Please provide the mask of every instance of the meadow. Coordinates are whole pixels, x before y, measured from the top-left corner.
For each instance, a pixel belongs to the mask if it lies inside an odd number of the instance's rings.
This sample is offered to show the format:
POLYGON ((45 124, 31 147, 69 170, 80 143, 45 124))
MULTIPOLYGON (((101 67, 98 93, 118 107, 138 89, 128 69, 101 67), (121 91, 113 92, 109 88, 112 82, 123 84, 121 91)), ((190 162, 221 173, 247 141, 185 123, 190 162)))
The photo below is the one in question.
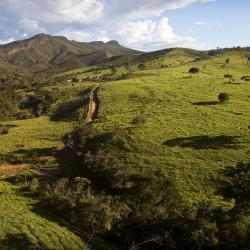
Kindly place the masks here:
MULTIPOLYGON (((131 79, 103 84, 99 92, 100 108, 97 122, 93 125, 98 129, 104 131, 114 127, 124 127, 128 132, 127 141, 129 152, 121 156, 126 158, 128 171, 140 173, 144 172, 149 174, 158 171, 165 175, 175 179, 177 186, 189 202, 205 199, 211 199, 220 204, 225 202, 219 195, 215 195, 216 183, 220 182, 220 171, 228 166, 232 166, 239 162, 249 162, 250 156, 250 147, 249 143, 250 135, 248 127, 250 110, 249 97, 250 84, 240 79, 243 75, 247 75, 250 65, 246 63, 242 55, 232 53, 223 55, 212 59, 199 62, 189 62, 182 66, 156 70, 150 69, 145 71, 146 76, 136 77, 139 72, 134 72, 131 79), (230 93, 230 102, 223 104, 219 103, 217 98, 220 92, 230 93), (192 67, 200 67, 200 74, 189 75, 188 70, 192 67), (144 118, 145 123, 140 125, 133 125, 132 120, 138 117, 144 118), (230 83, 223 76, 228 73, 234 75, 235 82, 230 83), (224 63, 226 58, 230 58, 230 65, 220 68, 224 63)), ((159 60, 155 60, 150 65, 159 65, 159 60)))
MULTIPOLYGON (((214 207, 229 210, 235 206, 235 199, 226 199, 219 190, 226 177, 221 173, 226 169, 240 162, 250 163, 250 95, 250 83, 241 77, 248 76, 250 67, 249 52, 242 50, 232 50, 206 57, 203 53, 187 50, 178 49, 170 51, 143 55, 128 66, 116 65, 114 60, 115 70, 110 67, 109 63, 103 67, 95 67, 81 68, 54 75, 51 81, 59 77, 64 77, 63 81, 55 84, 48 84, 40 89, 57 95, 56 101, 50 106, 46 115, 32 119, 7 121, 0 123, 9 127, 9 132, 0 136, 0 155, 1 165, 27 163, 38 169, 45 169, 51 173, 61 173, 61 167, 54 154, 65 147, 63 138, 77 128, 82 128, 88 111, 89 92, 97 86, 101 86, 97 92, 99 104, 97 117, 89 127, 102 134, 118 128, 123 130, 122 137, 124 144, 122 150, 115 150, 116 155, 123 163, 123 170, 128 176, 157 177, 172 181, 176 191, 185 203, 191 206, 208 200, 214 207), (230 101, 223 103, 219 102, 218 97, 220 93, 228 93, 230 101), (198 74, 190 74, 189 70, 193 67, 200 69, 198 74), (84 79, 80 82, 67 82, 65 79, 84 79), (225 74, 231 74, 233 79, 224 78, 225 74), (145 65, 143 69, 137 68, 140 63, 145 65)), ((53 212, 47 218, 35 210, 41 201, 39 197, 31 196, 23 191, 23 183, 13 184, 5 181, 6 173, 1 171, 0 189, 1 223, 0 241, 6 242, 14 237, 14 242, 28 242, 46 249, 84 249, 88 249, 85 243, 88 238, 63 225, 54 221, 53 212)), ((102 242, 95 245, 91 249, 111 249, 102 242)), ((114 199, 126 203, 127 196, 122 193, 119 199, 114 194, 114 199)), ((23 175, 23 171, 17 171, 7 175, 23 175)), ((92 185, 95 191, 101 186, 93 181, 92 185)), ((143 207, 147 202, 140 204, 139 193, 136 205, 143 207)), ((106 205, 106 199, 99 198, 106 205)), ((107 193, 112 195, 112 191, 108 190, 107 193)), ((112 199, 107 195, 107 200, 112 199)), ((146 216, 151 216, 145 212, 146 216)))

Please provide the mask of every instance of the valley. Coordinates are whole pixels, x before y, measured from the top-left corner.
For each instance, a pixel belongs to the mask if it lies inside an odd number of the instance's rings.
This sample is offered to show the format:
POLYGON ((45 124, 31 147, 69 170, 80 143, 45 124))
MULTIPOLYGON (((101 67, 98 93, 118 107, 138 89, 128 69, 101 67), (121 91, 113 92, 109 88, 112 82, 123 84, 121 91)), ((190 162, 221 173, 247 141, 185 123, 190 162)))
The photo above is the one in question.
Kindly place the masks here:
MULTIPOLYGON (((145 249, 231 249, 237 249, 235 242, 240 238, 242 244, 239 249, 248 249, 250 220, 249 205, 250 121, 250 84, 248 80, 250 65, 250 48, 239 48, 204 51, 177 48, 145 53, 123 49, 117 53, 117 43, 104 43, 108 48, 105 53, 116 50, 112 57, 104 56, 94 64, 82 62, 76 55, 84 46, 70 41, 72 56, 69 61, 65 53, 57 54, 58 47, 50 48, 49 54, 56 49, 57 57, 41 66, 39 61, 29 72, 30 55, 21 56, 24 50, 16 51, 13 44, 7 46, 8 50, 0 46, 0 51, 10 51, 3 58, 23 72, 25 84, 12 86, 13 81, 4 80, 4 91, 15 95, 15 102, 4 106, 11 111, 11 116, 2 115, 0 142, 0 193, 1 221, 0 244, 2 250, 21 246, 25 249, 130 249, 146 240, 145 249), (222 92, 227 99, 217 99, 222 92), (59 65, 51 66, 52 62, 60 61, 59 65), (27 78, 36 71, 35 78, 27 78), (189 71, 193 68, 197 69, 196 74, 189 71), (7 57, 15 55, 22 59, 7 57), (227 238, 233 233, 232 240, 227 238)), ((69 43, 63 38, 42 36, 28 41, 28 46, 35 46, 37 52, 49 38, 50 44, 69 43)), ((3 70, 4 79, 10 76, 3 70)))

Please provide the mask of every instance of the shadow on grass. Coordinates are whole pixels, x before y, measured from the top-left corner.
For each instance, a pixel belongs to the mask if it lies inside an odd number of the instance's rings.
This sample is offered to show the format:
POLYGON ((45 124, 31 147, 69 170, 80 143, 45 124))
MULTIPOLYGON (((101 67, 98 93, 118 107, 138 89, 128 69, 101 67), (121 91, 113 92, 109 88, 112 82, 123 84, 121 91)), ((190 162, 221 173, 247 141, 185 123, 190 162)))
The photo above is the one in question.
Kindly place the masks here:
POLYGON ((88 102, 88 97, 86 96, 83 97, 78 99, 70 100, 67 101, 58 105, 55 111, 51 114, 51 118, 49 118, 53 121, 67 121, 78 120, 80 117, 80 109, 87 106, 88 102))
POLYGON ((22 233, 18 234, 7 234, 4 239, 0 240, 0 244, 1 250, 7 250, 11 249, 16 250, 20 249, 21 250, 27 249, 28 250, 50 250, 45 245, 40 242, 35 243, 31 241, 31 240, 26 234, 22 233))
POLYGON ((205 102, 196 102, 192 103, 193 105, 200 106, 210 106, 217 105, 221 102, 215 101, 205 101, 207 102, 203 101, 205 102))
POLYGON ((188 137, 178 138, 170 140, 165 141, 164 144, 165 145, 169 147, 173 147, 178 146, 184 148, 192 148, 197 150, 202 149, 220 149, 224 148, 229 149, 235 149, 239 147, 240 142, 238 141, 239 137, 237 136, 227 136, 223 135, 219 136, 212 136, 214 137, 203 135, 205 136, 198 136, 188 137))
POLYGON ((33 163, 38 163, 39 161, 39 157, 42 157, 55 156, 57 152, 57 149, 55 148, 35 148, 33 149, 28 149, 30 150, 22 149, 18 150, 8 154, 0 154, 0 161, 8 162, 11 164, 33 163))
POLYGON ((242 83, 236 82, 225 82, 224 85, 240 85, 242 83))

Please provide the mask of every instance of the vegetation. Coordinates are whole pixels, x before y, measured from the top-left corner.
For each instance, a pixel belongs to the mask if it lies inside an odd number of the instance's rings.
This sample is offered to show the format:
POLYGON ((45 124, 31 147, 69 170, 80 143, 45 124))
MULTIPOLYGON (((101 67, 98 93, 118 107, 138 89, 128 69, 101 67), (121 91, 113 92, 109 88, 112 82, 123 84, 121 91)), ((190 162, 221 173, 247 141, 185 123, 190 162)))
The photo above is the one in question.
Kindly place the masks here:
POLYGON ((89 67, 79 68, 57 74, 56 66, 42 74, 36 74, 37 80, 5 85, 1 89, 3 103, 1 107, 0 146, 0 205, 2 213, 0 243, 7 249, 73 249, 231 249, 249 249, 250 224, 249 211, 249 92, 250 85, 246 81, 250 66, 246 61, 250 53, 246 47, 203 52, 186 49, 171 49, 138 55, 129 55, 110 58, 89 67), (95 112, 99 114, 91 125, 85 124, 89 103, 89 93, 99 85, 95 112), (236 81, 232 84, 224 83, 224 75, 229 75, 236 81), (202 74, 188 74, 190 68, 200 69, 202 74), (228 100, 227 105, 216 105, 228 100), (230 65, 224 64, 230 57, 230 65), (213 99, 219 94, 219 101, 213 99), (77 80, 68 83, 68 79, 77 80))
POLYGON ((220 93, 218 97, 219 101, 222 103, 228 102, 229 100, 229 94, 227 93, 220 93))
POLYGON ((190 73, 194 74, 199 73, 199 69, 194 67, 192 67, 191 69, 190 67, 189 73, 190 73))

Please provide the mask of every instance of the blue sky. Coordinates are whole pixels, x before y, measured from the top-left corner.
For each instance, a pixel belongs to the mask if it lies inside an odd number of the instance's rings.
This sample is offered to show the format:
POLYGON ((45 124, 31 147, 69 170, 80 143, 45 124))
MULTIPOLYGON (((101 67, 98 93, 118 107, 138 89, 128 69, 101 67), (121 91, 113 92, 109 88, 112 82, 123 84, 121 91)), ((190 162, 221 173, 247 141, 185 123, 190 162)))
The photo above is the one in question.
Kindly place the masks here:
POLYGON ((250 9, 250 1, 244 0, 219 0, 206 4, 195 4, 183 9, 179 9, 165 13, 169 17, 171 25, 175 28, 176 33, 183 34, 189 34, 197 39, 199 44, 205 43, 207 48, 208 48, 239 46, 237 45, 244 46, 250 45, 250 17, 249 13, 250 9), (193 25, 197 22, 202 22, 202 25, 193 25))
POLYGON ((246 46, 250 44, 250 19, 249 15, 250 7, 250 1, 244 0, 4 0, 0 0, 0 43, 6 43, 16 40, 28 38, 39 33, 45 33, 53 35, 62 35, 74 40, 85 42, 96 40, 102 40, 105 42, 109 40, 117 40, 122 44, 129 47, 146 51, 149 51, 172 47, 189 47, 199 49, 210 49, 218 47, 246 46))

